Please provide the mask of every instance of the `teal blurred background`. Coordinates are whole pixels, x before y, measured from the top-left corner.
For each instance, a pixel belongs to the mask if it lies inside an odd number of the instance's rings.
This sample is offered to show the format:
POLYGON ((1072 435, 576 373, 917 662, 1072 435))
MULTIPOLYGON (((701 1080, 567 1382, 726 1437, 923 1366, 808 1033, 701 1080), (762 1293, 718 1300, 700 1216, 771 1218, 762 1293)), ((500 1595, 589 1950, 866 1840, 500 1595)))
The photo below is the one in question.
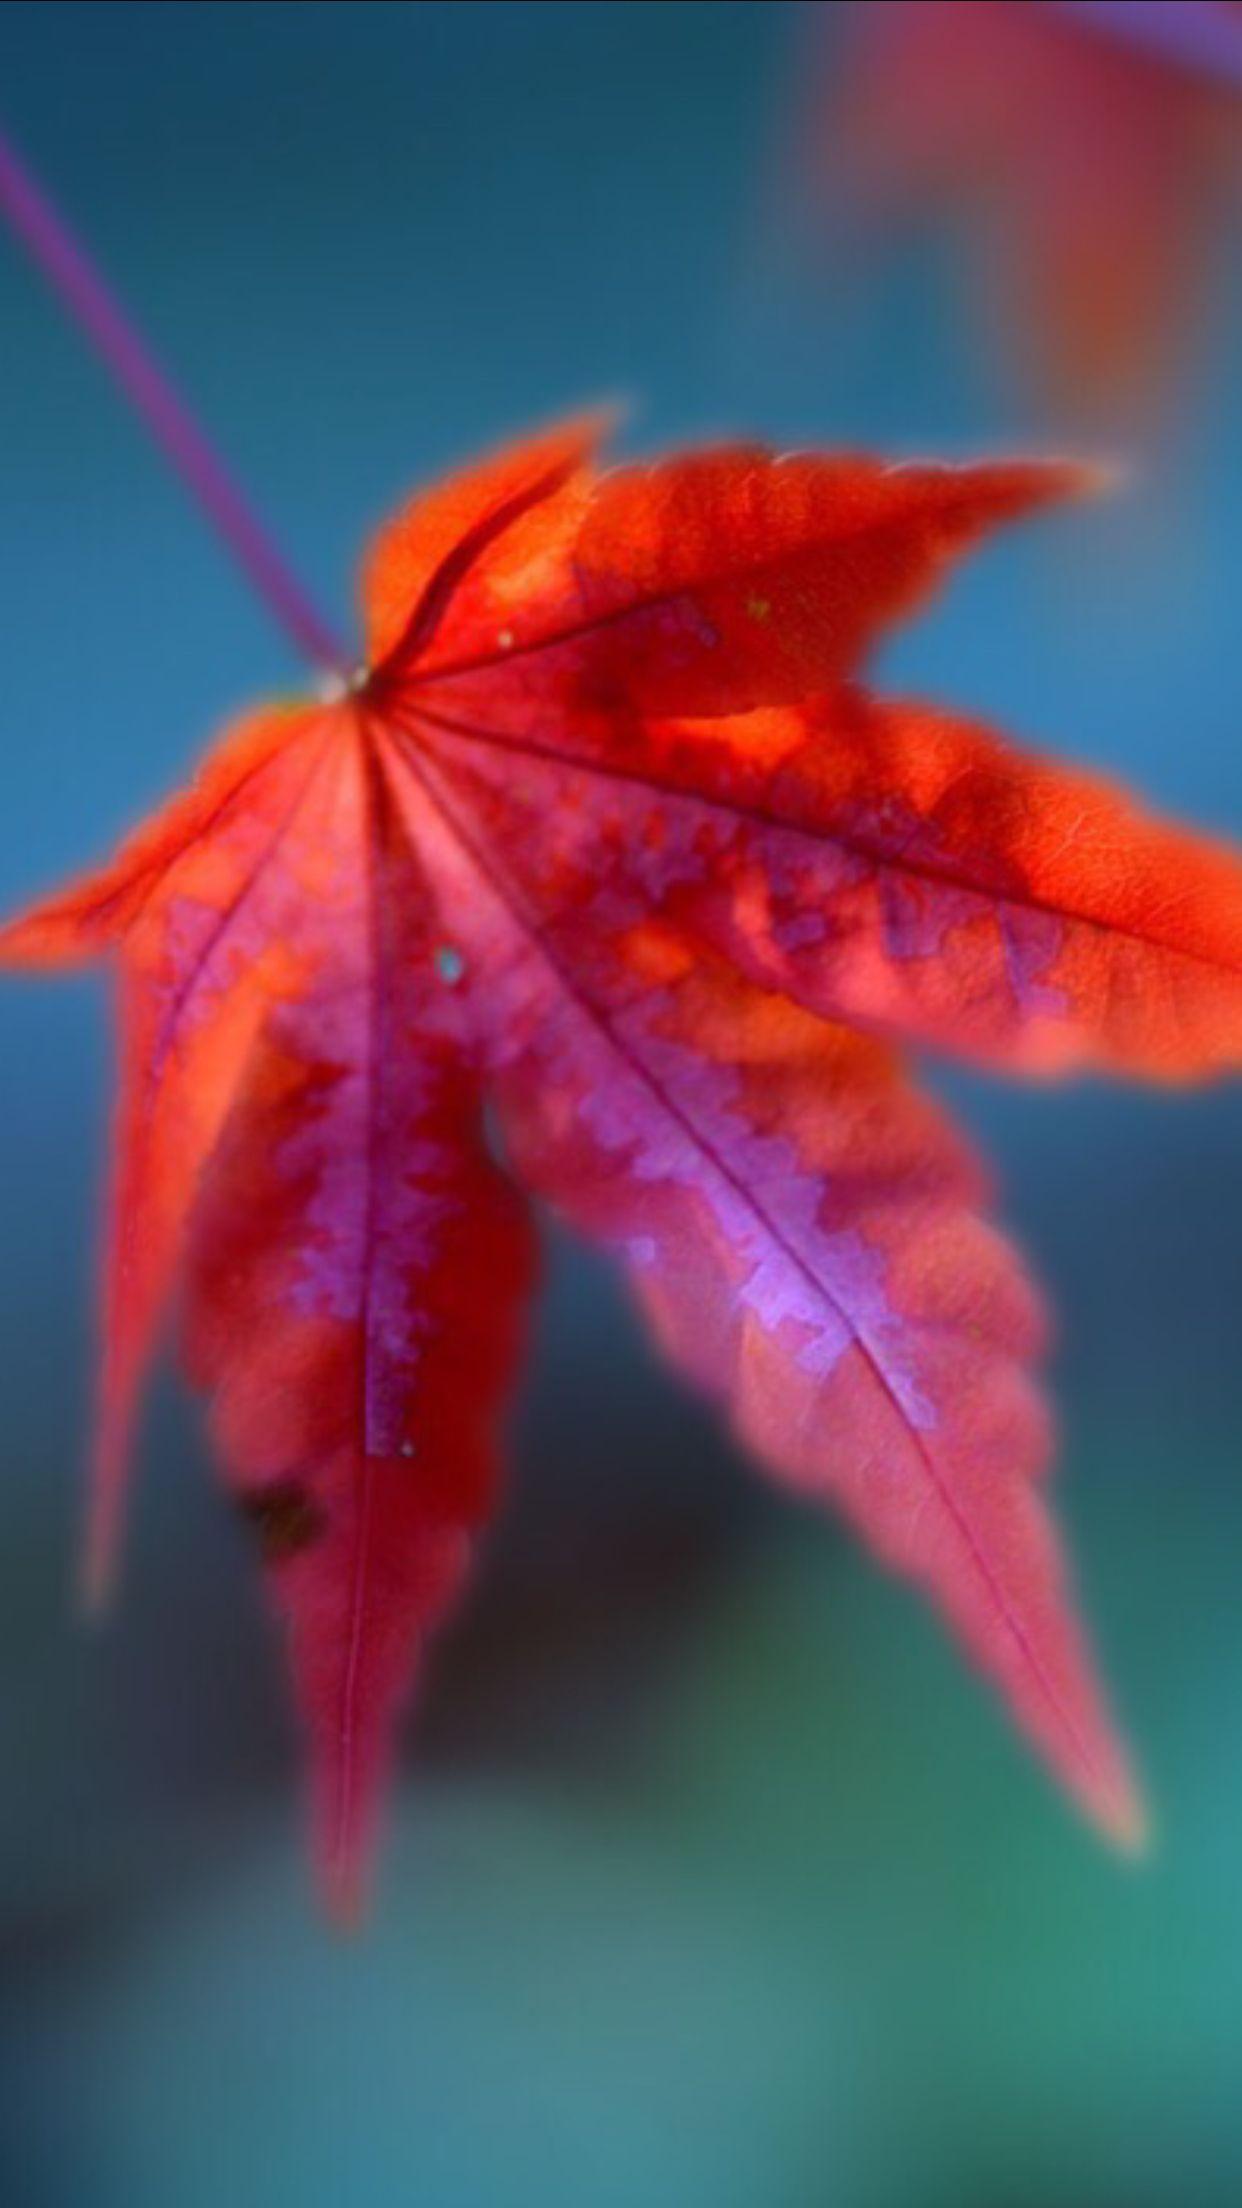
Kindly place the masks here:
MULTIPOLYGON (((1151 1862, 1120 1867, 1072 1822, 913 1601, 823 1522, 752 1482, 706 1416, 658 1372, 604 1269, 557 1246, 518 1422, 511 1493, 466 1612, 439 1646, 407 1757, 371 1929, 343 1944, 315 1918, 300 1848, 294 1743, 244 1541, 213 1497, 195 1411, 167 1381, 151 1409, 123 1612, 93 1641, 68 1604, 91 1351, 90 1292, 108 1066, 104 989, 91 980, 5 986, 0 1289, 0 2197, 8 2208, 214 2208, 219 2204, 640 2208, 1231 2208, 1242 2196, 1242 1338, 1242 1095, 1158 1098, 1100 1086, 1033 1094, 944 1079, 998 1164, 1006 1208, 1060 1309, 1061 1502, 1101 1646, 1160 1813, 1151 1862)), ((0 107, 18 142, 85 231, 328 604, 345 608, 361 535, 415 481, 567 403, 631 396, 631 449, 719 431, 961 454, 1049 437, 980 356, 934 245, 836 281, 808 268, 786 179, 787 114, 809 51, 805 13, 769 5, 103 5, 0 8, 0 107)), ((180 776, 224 715, 298 672, 27 267, 0 238, 0 588, 4 641, 0 890, 7 905, 87 858, 180 776)), ((1212 342, 1118 507, 1065 515, 995 547, 888 656, 886 675, 1115 771, 1188 817, 1242 832, 1237 656, 1242 471, 1237 238, 1212 342)))

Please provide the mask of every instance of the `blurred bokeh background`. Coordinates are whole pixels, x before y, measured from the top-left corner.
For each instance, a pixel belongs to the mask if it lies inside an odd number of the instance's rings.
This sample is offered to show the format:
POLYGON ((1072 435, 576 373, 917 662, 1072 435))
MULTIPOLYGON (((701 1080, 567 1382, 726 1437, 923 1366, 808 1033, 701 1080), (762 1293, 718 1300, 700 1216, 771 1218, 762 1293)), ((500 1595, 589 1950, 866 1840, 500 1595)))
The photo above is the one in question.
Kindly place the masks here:
MULTIPOLYGON (((108 1077, 105 989, 91 980, 4 988, 0 1201, 0 2196, 8 2208, 420 2203, 420 2208, 1064 2208, 1231 2208, 1242 2196, 1242 1095, 1166 1099, 1099 1085, 1029 1094, 937 1074, 998 1162, 1004 1203, 1060 1310, 1061 1503, 1101 1646, 1159 1809, 1152 1860, 1123 1868, 1072 1822, 918 1607, 826 1523, 752 1481, 706 1415, 659 1372, 604 1268, 556 1244, 515 1435, 512 1487, 466 1611, 438 1647, 408 1748, 371 1928, 344 1944, 315 1917, 300 1845, 294 1740, 245 1542, 213 1495, 196 1412, 167 1381, 149 1415, 123 1610, 91 1639, 68 1601, 91 1354, 90 1292, 108 1077)), ((346 605, 360 536, 413 482, 567 403, 632 398, 631 450, 719 431, 960 455, 1065 436, 1045 388, 1007 372, 964 307, 965 247, 949 220, 862 250, 806 173, 807 132, 845 62, 845 11, 762 5, 91 5, 0 8, 0 105, 17 141, 84 230, 327 603, 346 605)), ((17 252, 0 237, 0 601, 4 643, 0 890, 7 905, 91 855, 174 781, 236 704, 298 679, 283 648, 17 252)), ((1200 823, 1242 832, 1237 580, 1242 553, 1239 228, 1214 236, 1204 315, 1143 427, 1116 415, 1136 466, 1124 497, 999 543, 886 655, 885 676, 1121 774, 1200 823)))

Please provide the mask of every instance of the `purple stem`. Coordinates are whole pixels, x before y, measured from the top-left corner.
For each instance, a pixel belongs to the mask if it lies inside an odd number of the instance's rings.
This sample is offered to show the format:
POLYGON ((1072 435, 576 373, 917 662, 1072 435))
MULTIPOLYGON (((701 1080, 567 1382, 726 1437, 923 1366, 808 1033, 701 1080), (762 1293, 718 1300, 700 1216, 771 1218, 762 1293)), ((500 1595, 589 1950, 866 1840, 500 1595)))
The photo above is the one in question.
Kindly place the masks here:
POLYGON ((278 622, 315 666, 325 672, 348 677, 351 662, 296 581, 249 502, 83 248, 69 230, 4 135, 0 131, 0 210, 105 363, 278 622))
POLYGON ((1047 0, 1053 10, 1083 26, 1136 46, 1186 69, 1242 88, 1242 18, 1215 0, 1047 0))

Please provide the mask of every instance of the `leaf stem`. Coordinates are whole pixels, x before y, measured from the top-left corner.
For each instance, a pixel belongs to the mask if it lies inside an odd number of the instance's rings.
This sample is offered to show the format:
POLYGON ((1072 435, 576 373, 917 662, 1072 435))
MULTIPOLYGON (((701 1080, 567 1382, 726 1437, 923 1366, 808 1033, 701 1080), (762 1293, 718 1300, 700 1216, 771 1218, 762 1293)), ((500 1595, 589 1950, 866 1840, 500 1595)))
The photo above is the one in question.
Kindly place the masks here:
POLYGON ((324 674, 348 679, 351 661, 298 583, 245 495, 84 248, 47 197, 4 133, 0 130, 0 210, 105 364, 278 623, 312 664, 324 674))

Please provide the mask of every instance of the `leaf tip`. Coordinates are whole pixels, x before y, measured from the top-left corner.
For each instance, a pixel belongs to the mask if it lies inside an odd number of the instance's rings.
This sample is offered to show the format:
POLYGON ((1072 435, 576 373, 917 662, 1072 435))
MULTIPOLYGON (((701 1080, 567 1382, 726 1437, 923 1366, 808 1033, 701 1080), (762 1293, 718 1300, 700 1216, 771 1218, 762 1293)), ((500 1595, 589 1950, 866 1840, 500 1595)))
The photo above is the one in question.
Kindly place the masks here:
POLYGON ((1082 499, 1091 500, 1113 497, 1127 493, 1134 482, 1136 471, 1132 463, 1119 455, 1064 463, 1063 469, 1069 495, 1082 499))
POLYGON ((322 1905, 328 1923, 332 1931, 343 1940, 354 1940, 364 1931, 369 1908, 369 1892, 367 1882, 358 1864, 354 1860, 321 1866, 319 1880, 322 1905))
POLYGON ((92 1546, 87 1546, 80 1556, 75 1581, 75 1606, 78 1617, 89 1627, 97 1628, 103 1624, 111 1608, 115 1585, 115 1573, 112 1561, 99 1555, 92 1546))
POLYGON ((114 1517, 93 1509, 88 1519, 79 1553, 76 1576, 76 1602, 78 1614, 85 1623, 93 1627, 102 1625, 111 1609, 119 1576, 117 1532, 114 1517))
POLYGON ((1147 1802, 1132 1789, 1123 1800, 1118 1801, 1104 1828, 1118 1853, 1136 1864, 1149 1860, 1155 1845, 1155 1830, 1147 1802))
POLYGON ((360 1933, 369 1912, 377 1824, 379 1820, 381 1786, 380 1769, 373 1765, 361 1780, 341 1760, 338 1741, 312 1738, 310 1785, 310 1833, 313 1876, 323 1914, 331 1928, 344 1938, 360 1933))
POLYGON ((1116 1764, 1100 1779, 1085 1802, 1086 1809, 1097 1830, 1118 1855, 1137 1864, 1149 1856, 1153 1843, 1153 1827, 1148 1805, 1140 1786, 1119 1754, 1116 1764))
POLYGON ((93 1626, 101 1623, 110 1609, 119 1577, 121 1523, 125 1461, 122 1441, 110 1426, 106 1427, 95 1457, 93 1478, 81 1540, 77 1570, 77 1605, 80 1616, 93 1626))

